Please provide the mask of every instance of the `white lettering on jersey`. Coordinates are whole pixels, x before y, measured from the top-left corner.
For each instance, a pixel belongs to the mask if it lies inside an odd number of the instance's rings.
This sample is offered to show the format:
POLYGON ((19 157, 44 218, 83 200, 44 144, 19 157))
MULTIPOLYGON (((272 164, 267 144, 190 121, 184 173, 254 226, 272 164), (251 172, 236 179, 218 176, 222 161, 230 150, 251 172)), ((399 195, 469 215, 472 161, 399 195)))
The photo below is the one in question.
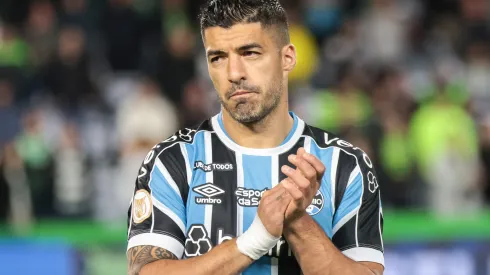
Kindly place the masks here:
POLYGON ((363 156, 364 163, 370 168, 374 168, 373 167, 372 163, 369 157, 364 151, 357 147, 353 147, 353 145, 343 140, 341 140, 338 138, 334 138, 330 140, 329 139, 328 133, 325 133, 325 143, 326 145, 330 145, 332 142, 337 141, 336 143, 341 147, 352 148, 352 150, 358 150, 362 152, 363 156))
POLYGON ((232 236, 224 235, 224 231, 223 229, 219 229, 218 232, 217 240, 218 244, 220 244, 224 242, 225 241, 231 240, 233 238, 232 236))
POLYGON ((180 131, 176 134, 163 141, 163 143, 167 143, 176 141, 179 138, 186 142, 191 142, 193 138, 191 134, 196 132, 196 130, 187 128, 181 130, 178 130, 180 131))

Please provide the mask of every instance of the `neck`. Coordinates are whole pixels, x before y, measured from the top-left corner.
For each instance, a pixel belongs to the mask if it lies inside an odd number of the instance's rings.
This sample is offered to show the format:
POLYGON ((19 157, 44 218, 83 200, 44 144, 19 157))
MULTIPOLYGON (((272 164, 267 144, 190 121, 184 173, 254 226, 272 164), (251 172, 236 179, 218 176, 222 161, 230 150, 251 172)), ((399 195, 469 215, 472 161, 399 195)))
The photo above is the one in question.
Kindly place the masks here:
POLYGON ((266 117, 262 120, 252 124, 244 124, 237 121, 232 118, 227 111, 223 110, 222 115, 224 127, 226 131, 232 140, 239 145, 245 147, 258 149, 273 148, 280 145, 288 135, 292 128, 295 120, 289 115, 288 109, 286 103, 286 107, 279 106, 266 117))

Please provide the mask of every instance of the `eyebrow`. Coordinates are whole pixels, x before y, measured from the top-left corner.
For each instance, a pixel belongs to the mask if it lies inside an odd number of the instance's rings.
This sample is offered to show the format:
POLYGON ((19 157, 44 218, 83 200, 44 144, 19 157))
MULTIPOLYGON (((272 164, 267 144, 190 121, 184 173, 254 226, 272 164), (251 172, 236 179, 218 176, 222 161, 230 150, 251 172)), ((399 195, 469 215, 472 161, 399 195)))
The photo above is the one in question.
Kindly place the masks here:
POLYGON ((248 44, 241 46, 235 50, 240 51, 244 51, 249 50, 254 48, 258 48, 262 49, 262 46, 260 44, 256 43, 252 43, 248 44))
POLYGON ((222 55, 227 54, 222 50, 210 50, 208 51, 207 52, 207 57, 218 55, 222 55))
MULTIPOLYGON (((256 43, 251 43, 249 44, 243 45, 235 49, 235 50, 240 52, 250 50, 256 48, 262 49, 263 48, 260 44, 256 43)), ((226 53, 225 51, 221 50, 211 50, 207 51, 207 57, 218 55, 225 55, 226 53)))

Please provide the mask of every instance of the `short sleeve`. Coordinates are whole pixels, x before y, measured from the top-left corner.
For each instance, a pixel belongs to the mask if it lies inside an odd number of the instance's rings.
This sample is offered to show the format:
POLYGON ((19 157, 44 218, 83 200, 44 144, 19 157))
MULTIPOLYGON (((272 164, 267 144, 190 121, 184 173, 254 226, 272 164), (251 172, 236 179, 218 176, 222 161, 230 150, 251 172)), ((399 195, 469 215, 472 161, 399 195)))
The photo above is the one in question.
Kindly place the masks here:
POLYGON ((188 189, 187 169, 184 152, 180 143, 175 143, 164 148, 162 144, 157 145, 148 153, 141 166, 136 179, 133 197, 128 212, 128 250, 133 247, 147 245, 161 247, 171 252, 178 258, 182 258, 184 250, 186 219, 185 203, 187 199, 188 189))
POLYGON ((379 186, 377 179, 375 170, 371 161, 365 153, 360 150, 352 154, 342 150, 339 156, 339 173, 336 184, 336 198, 335 211, 333 219, 333 234, 332 241, 342 252, 346 256, 356 261, 360 261, 375 262, 384 265, 384 250, 382 237, 383 225, 383 218, 379 186))

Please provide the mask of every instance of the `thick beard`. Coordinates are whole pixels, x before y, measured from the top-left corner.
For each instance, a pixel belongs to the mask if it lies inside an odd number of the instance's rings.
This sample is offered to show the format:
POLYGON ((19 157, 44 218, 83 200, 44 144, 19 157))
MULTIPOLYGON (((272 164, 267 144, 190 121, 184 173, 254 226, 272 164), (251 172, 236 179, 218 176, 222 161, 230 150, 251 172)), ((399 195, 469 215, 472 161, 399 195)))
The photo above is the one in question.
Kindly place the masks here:
POLYGON ((229 113, 232 118, 240 123, 249 125, 258 123, 262 121, 271 113, 276 109, 280 102, 282 94, 282 83, 281 78, 275 81, 268 87, 267 92, 263 98, 264 100, 256 103, 250 102, 246 99, 242 99, 236 102, 235 107, 229 106, 235 102, 228 104, 220 97, 218 97, 221 104, 225 110, 229 113))

